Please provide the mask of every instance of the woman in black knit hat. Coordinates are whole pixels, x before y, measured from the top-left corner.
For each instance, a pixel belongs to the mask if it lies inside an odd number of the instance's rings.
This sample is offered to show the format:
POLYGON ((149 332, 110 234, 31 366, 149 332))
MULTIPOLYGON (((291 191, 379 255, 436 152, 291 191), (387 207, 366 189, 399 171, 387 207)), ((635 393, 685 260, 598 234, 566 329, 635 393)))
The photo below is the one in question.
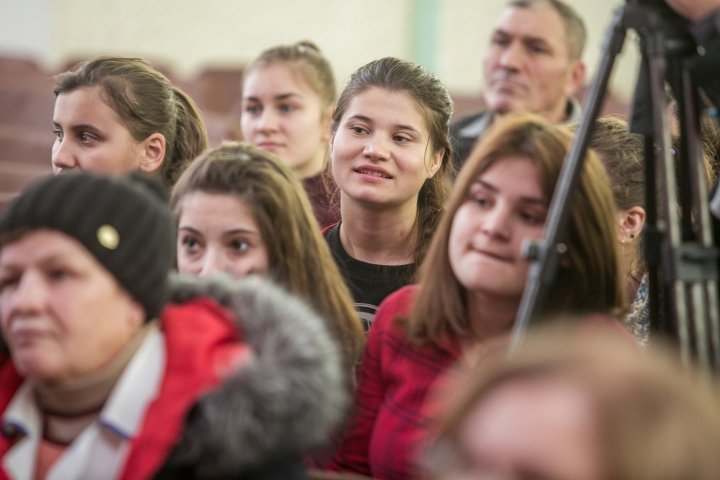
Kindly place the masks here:
POLYGON ((44 179, 25 190, 0 220, 0 478, 148 478, 162 469, 161 476, 219 478, 249 471, 261 478, 304 478, 300 458, 309 448, 322 444, 343 412, 345 403, 340 356, 322 321, 302 303, 267 282, 257 279, 233 283, 223 278, 207 282, 167 278, 174 259, 174 226, 159 183, 139 174, 117 178, 83 173, 44 179))

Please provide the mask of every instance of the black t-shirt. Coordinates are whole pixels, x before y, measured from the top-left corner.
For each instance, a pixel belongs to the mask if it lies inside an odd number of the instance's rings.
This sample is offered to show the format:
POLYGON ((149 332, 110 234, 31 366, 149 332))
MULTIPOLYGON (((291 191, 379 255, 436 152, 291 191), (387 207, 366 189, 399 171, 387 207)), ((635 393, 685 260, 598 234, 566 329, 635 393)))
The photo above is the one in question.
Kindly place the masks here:
POLYGON ((325 232, 326 239, 335 260, 353 296, 355 308, 363 322, 366 333, 369 329, 379 305, 387 296, 402 287, 412 283, 416 269, 415 264, 397 265, 380 265, 363 262, 353 258, 344 250, 339 237, 339 223, 325 232))

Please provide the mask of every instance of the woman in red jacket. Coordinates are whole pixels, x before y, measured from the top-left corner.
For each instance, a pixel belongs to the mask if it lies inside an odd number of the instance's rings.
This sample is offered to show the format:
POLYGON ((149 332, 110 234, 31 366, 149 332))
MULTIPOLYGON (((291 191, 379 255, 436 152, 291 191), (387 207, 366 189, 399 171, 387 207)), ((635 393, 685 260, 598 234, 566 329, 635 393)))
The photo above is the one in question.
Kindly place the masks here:
MULTIPOLYGON (((415 454, 428 435, 427 393, 458 363, 473 364, 503 344, 503 339, 512 327, 526 283, 529 264, 521 252, 523 242, 543 236, 548 208, 572 136, 565 128, 551 126, 532 116, 503 119, 481 142, 463 168, 420 271, 419 285, 406 287, 391 295, 380 307, 364 353, 358 387, 355 417, 333 462, 332 468, 358 472, 382 479, 416 478, 415 454)), ((560 260, 557 280, 539 309, 546 315, 562 312, 615 314, 622 311, 626 302, 615 237, 613 198, 605 171, 595 156, 590 153, 571 201, 569 221, 565 235, 560 239, 567 248, 560 260)))
POLYGON ((338 351, 321 321, 306 305, 269 283, 256 279, 234 284, 227 280, 201 283, 196 279, 176 279, 171 287, 167 276, 174 260, 174 228, 171 213, 158 194, 162 186, 138 174, 117 178, 82 173, 46 178, 32 186, 11 205, 0 222, 0 478, 148 478, 161 467, 172 450, 162 473, 167 476, 213 478, 269 469, 288 478, 304 478, 300 458, 308 448, 324 442, 343 411, 345 382, 338 351))

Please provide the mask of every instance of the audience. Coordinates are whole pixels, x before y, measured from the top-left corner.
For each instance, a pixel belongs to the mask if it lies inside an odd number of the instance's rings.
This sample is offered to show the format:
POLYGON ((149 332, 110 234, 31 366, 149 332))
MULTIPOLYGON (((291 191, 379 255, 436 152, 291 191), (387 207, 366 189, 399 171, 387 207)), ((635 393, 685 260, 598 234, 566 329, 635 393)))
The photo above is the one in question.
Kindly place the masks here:
MULTIPOLYGON (((503 119, 482 139, 460 175, 421 269, 417 286, 406 286, 386 299, 379 308, 363 357, 357 391, 355 416, 334 459, 332 469, 356 472, 382 479, 414 479, 418 472, 414 460, 418 448, 427 437, 429 416, 425 404, 428 393, 439 386, 457 362, 472 365, 481 364, 488 352, 502 347, 512 327, 527 280, 529 264, 521 252, 523 241, 537 239, 543 234, 549 203, 572 137, 568 130, 552 126, 535 117, 522 116, 503 119)), ((616 336, 630 336, 612 316, 623 313, 626 303, 614 224, 614 205, 608 179, 598 159, 589 153, 572 200, 567 232, 560 239, 567 247, 560 261, 556 284, 539 307, 542 315, 595 313, 593 325, 615 332, 616 336)))
POLYGON ((336 96, 335 80, 330 64, 314 43, 303 41, 290 45, 279 45, 266 50, 247 67, 243 88, 241 127, 244 140, 278 156, 302 182, 309 196, 319 223, 323 227, 333 224, 340 218, 337 203, 332 201, 333 183, 323 172, 330 133, 330 123, 336 96))
POLYGON ((227 143, 208 151, 192 162, 175 185, 171 199, 173 212, 178 220, 177 263, 180 273, 203 276, 224 272, 236 277, 253 274, 267 276, 291 292, 306 300, 329 322, 330 329, 339 339, 349 367, 353 366, 359 358, 364 342, 362 325, 353 307, 352 300, 314 217, 306 194, 293 172, 269 153, 251 145, 240 143, 227 143))
POLYGON ((120 178, 81 173, 45 178, 29 187, 10 207, 0 221, 0 459, 0 478, 148 478, 169 458, 163 469, 171 478, 228 478, 250 472, 272 472, 280 478, 304 478, 301 458, 310 449, 325 443, 345 411, 345 387, 340 355, 321 318, 292 295, 262 280, 200 282, 179 279, 170 286, 167 276, 174 259, 174 225, 169 209, 159 195, 161 185, 137 174, 120 178))
POLYGON ((583 83, 585 76, 585 65, 581 59, 586 39, 586 30, 583 20, 570 5, 560 0, 510 0, 503 11, 491 35, 490 44, 484 59, 484 97, 488 110, 453 121, 451 128, 454 155, 453 160, 457 169, 461 167, 477 142, 496 119, 510 112, 528 112, 538 114, 551 123, 576 123, 580 117, 580 105, 572 96, 583 83))
POLYGON ((334 113, 330 148, 332 174, 340 190, 341 222, 325 231, 327 241, 353 295, 356 306, 368 330, 380 302, 388 295, 402 286, 411 283, 416 269, 424 255, 445 204, 449 189, 452 168, 448 124, 452 111, 452 103, 445 88, 437 78, 418 65, 407 61, 388 57, 364 65, 354 73, 341 95, 334 113))
MULTIPOLYGON (((555 285, 542 298, 535 324, 563 326, 530 333, 517 353, 507 356, 508 340, 529 275, 523 245, 544 235, 549 205, 573 134, 564 124, 577 122, 581 113, 574 95, 585 79, 585 22, 562 0, 509 0, 496 24, 484 62, 486 110, 449 124, 454 107, 441 80, 415 63, 387 56, 355 70, 338 100, 331 65, 312 41, 277 45, 262 52, 244 71, 241 123, 245 143, 227 143, 209 150, 205 125, 193 100, 144 59, 107 56, 94 58, 55 78, 53 172, 81 171, 42 179, 25 190, 0 218, 0 478, 375 478, 380 479, 543 478, 560 480, 720 478, 718 386, 680 364, 659 345, 635 349, 619 319, 645 347, 649 337, 648 278, 642 250, 645 210, 642 139, 617 118, 598 119, 570 208, 555 285), (357 387, 353 417, 342 431, 350 386, 357 387), (325 450, 335 447, 329 471, 306 471, 306 465, 325 467, 325 450), (450 182, 462 165, 453 193, 450 182), (165 186, 173 187, 169 206, 165 186)), ((720 0, 668 0, 668 5, 691 20, 691 32, 707 52, 692 70, 711 99, 720 99, 716 70, 720 0)))

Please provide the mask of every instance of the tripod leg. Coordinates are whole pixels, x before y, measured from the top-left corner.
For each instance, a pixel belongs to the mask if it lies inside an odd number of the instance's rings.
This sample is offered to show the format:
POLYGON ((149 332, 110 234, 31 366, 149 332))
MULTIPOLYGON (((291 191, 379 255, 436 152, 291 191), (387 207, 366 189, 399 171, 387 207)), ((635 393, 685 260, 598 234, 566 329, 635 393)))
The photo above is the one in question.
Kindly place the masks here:
POLYGON ((614 64, 623 46, 626 34, 625 19, 625 8, 621 7, 616 10, 612 23, 607 32, 604 47, 605 53, 595 79, 590 88, 584 106, 585 112, 563 165, 549 209, 544 238, 536 251, 537 257, 531 265, 523 294, 513 328, 510 349, 511 355, 519 347, 532 317, 535 313, 540 300, 547 290, 554 283, 560 253, 564 247, 556 242, 567 222, 569 199, 573 192, 583 166, 585 154, 589 144, 591 129, 600 112, 614 64))
POLYGON ((653 133, 658 187, 658 191, 666 200, 663 211, 665 230, 665 239, 663 243, 664 274, 669 277, 670 293, 676 330, 682 359, 685 364, 689 366, 692 356, 689 313, 689 299, 685 283, 680 277, 680 268, 679 253, 682 242, 680 227, 680 217, 677 207, 679 203, 676 189, 677 179, 670 139, 668 113, 665 108, 658 108, 657 99, 664 99, 666 71, 667 67, 665 59, 664 40, 662 33, 656 31, 649 34, 644 40, 645 54, 651 98, 654 102, 652 110, 653 133))
MULTIPOLYGON (((690 66, 685 58, 674 62, 673 75, 670 79, 678 99, 681 132, 679 153, 680 171, 688 172, 680 186, 687 200, 683 202, 684 228, 683 236, 696 242, 700 248, 700 252, 713 250, 712 228, 707 201, 708 196, 707 181, 701 136, 699 103, 700 96, 690 74, 690 66)), ((720 329, 718 317, 718 291, 716 262, 710 258, 706 259, 701 256, 697 259, 689 259, 699 263, 694 281, 693 307, 695 343, 698 359, 702 365, 720 371, 720 329)))

